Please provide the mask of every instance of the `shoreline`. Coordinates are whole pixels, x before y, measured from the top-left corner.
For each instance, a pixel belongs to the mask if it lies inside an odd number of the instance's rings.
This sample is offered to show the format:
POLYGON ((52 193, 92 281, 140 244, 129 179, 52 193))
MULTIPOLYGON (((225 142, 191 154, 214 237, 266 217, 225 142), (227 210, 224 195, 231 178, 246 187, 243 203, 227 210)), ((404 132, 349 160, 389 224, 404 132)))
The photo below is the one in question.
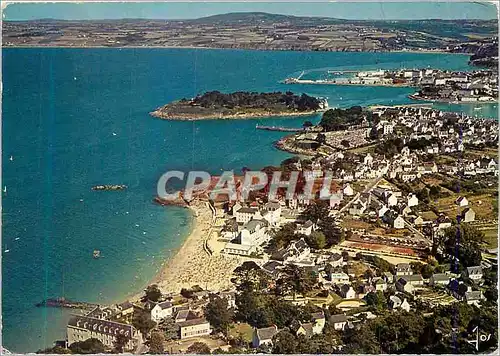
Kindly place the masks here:
POLYGON ((408 49, 410 50, 384 50, 362 51, 345 51, 341 50, 323 51, 308 50, 278 49, 250 48, 229 48, 200 46, 161 46, 157 45, 145 46, 106 46, 102 45, 88 46, 75 46, 70 45, 66 46, 60 45, 13 45, 3 47, 3 49, 10 48, 65 48, 84 49, 95 48, 138 49, 142 48, 165 49, 190 49, 213 50, 231 50, 252 51, 293 52, 304 52, 327 53, 400 53, 423 54, 446 54, 468 56, 474 55, 472 53, 452 52, 448 52, 444 50, 408 49))
MULTIPOLYGON (((241 258, 209 253, 207 247, 209 233, 213 225, 213 212, 203 201, 195 201, 188 208, 192 215, 192 229, 178 250, 166 260, 156 275, 148 282, 144 288, 153 284, 157 284, 163 294, 178 294, 182 288, 190 288, 197 284, 204 289, 208 289, 216 291, 221 291, 232 286, 231 280, 233 270, 242 262, 241 258)), ((118 304, 127 300, 133 303, 140 301, 144 293, 142 288, 139 292, 132 292, 118 304)))
POLYGON ((417 95, 413 94, 409 94, 407 98, 417 101, 425 101, 433 103, 442 104, 456 104, 460 105, 464 104, 469 105, 481 105, 494 104, 498 104, 499 100, 489 101, 461 101, 447 100, 428 98, 421 97, 417 95))
POLYGON ((269 113, 254 113, 234 114, 223 116, 215 114, 199 116, 190 116, 184 117, 180 116, 170 116, 159 113, 157 109, 155 111, 148 113, 153 117, 163 120, 176 121, 192 121, 215 120, 245 120, 258 119, 272 117, 288 117, 313 116, 324 112, 324 110, 309 111, 303 112, 291 112, 269 113))

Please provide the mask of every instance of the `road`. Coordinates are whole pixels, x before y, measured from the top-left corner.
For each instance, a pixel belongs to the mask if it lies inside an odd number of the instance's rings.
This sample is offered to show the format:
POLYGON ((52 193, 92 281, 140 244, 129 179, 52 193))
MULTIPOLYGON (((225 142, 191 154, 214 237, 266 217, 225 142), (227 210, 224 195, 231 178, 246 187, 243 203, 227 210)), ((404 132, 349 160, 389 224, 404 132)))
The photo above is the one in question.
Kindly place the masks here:
POLYGON ((360 195, 368 192, 374 187, 382 180, 383 176, 382 176, 372 180, 365 188, 362 193, 357 193, 344 207, 339 210, 338 214, 340 214, 351 205, 358 199, 360 195))

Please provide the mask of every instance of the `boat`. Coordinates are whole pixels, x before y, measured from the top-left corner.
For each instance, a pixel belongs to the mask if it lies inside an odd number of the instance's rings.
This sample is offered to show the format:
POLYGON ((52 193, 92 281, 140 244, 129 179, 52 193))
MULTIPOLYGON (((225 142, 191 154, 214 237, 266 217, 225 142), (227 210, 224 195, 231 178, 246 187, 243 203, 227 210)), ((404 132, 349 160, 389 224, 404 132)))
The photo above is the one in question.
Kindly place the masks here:
POLYGON ((94 250, 93 253, 93 258, 96 259, 100 257, 101 257, 100 254, 101 253, 100 250, 94 250))
POLYGON ((7 193, 7 188, 5 185, 3 191, 5 193, 7 193))
POLYGON ((127 186, 125 185, 97 185, 93 187, 92 186, 92 190, 123 190, 127 188, 127 186))
POLYGON ((10 161, 13 161, 13 156, 11 155, 10 157, 10 161))
POLYGON ((5 248, 4 253, 8 253, 10 250, 11 249, 6 249, 5 248))

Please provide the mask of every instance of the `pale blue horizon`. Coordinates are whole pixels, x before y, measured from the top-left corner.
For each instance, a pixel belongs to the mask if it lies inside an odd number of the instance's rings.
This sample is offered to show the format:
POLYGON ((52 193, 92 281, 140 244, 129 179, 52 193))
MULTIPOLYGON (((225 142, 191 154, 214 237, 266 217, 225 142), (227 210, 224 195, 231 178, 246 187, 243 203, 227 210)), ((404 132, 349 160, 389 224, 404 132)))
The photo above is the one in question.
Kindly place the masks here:
POLYGON ((263 12, 288 15, 303 16, 316 16, 355 20, 399 20, 440 19, 447 20, 470 19, 491 20, 497 18, 497 9, 493 3, 475 2, 315 2, 275 2, 271 3, 251 2, 205 2, 201 3, 185 2, 176 3, 154 2, 136 2, 108 3, 104 2, 70 3, 19 3, 9 4, 3 11, 4 20, 19 21, 50 18, 64 20, 90 20, 135 18, 142 19, 190 19, 232 12, 263 12))

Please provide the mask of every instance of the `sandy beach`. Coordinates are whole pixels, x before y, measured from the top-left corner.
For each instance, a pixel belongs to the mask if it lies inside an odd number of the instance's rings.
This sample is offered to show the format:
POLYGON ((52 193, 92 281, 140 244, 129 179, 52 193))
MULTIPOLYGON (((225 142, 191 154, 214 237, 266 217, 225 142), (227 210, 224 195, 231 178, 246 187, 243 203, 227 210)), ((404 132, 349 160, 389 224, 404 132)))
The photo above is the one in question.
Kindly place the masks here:
MULTIPOLYGON (((174 256, 170 258, 163 268, 149 284, 157 284, 163 293, 179 293, 182 288, 189 288, 197 284, 204 289, 217 291, 226 289, 232 287, 231 279, 233 270, 243 261, 237 257, 218 254, 211 254, 206 247, 206 243, 213 223, 212 212, 209 206, 205 202, 195 201, 189 208, 193 214, 193 229, 182 246, 174 256)), ((130 300, 138 300, 143 294, 142 290, 130 300)))

